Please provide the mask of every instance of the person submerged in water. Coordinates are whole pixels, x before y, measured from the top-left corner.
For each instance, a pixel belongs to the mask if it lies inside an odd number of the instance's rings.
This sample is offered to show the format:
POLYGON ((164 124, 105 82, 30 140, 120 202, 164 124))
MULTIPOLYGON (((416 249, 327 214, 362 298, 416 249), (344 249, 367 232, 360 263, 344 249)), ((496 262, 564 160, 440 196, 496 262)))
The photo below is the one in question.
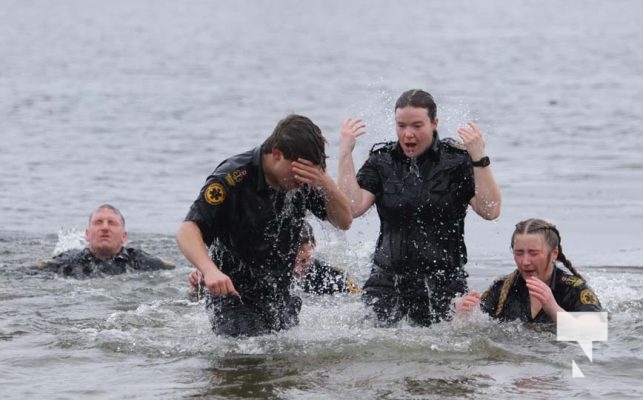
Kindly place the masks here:
POLYGON ((519 319, 526 322, 552 323, 557 321, 557 312, 601 312, 602 308, 597 296, 563 253, 560 234, 557 228, 552 224, 540 219, 528 219, 517 224, 511 240, 511 246, 517 268, 514 272, 497 280, 481 295, 475 291, 471 291, 456 303, 456 313, 469 313, 479 305, 482 311, 497 319, 504 321, 519 319), (555 265, 558 260, 572 273, 570 275, 555 265))
POLYGON ((125 226, 125 220, 121 212, 115 207, 109 204, 103 204, 90 214, 88 227, 85 232, 87 247, 83 249, 72 249, 59 254, 51 259, 42 261, 37 265, 40 269, 50 271, 65 276, 70 276, 78 278, 122 274, 131 270, 147 271, 173 269, 174 265, 170 262, 158 257, 153 256, 142 250, 125 246, 128 236, 125 226))
POLYGON ((302 288, 304 292, 316 294, 331 294, 344 292, 353 293, 361 293, 361 289, 357 283, 344 271, 331 265, 325 261, 314 256, 314 252, 316 247, 316 242, 312 226, 307 222, 305 222, 300 235, 300 241, 296 261, 294 267, 294 281, 297 286, 302 288))
MULTIPOLYGON (((300 235, 300 241, 295 262, 293 269, 293 281, 295 286, 301 288, 304 292, 319 295, 341 293, 361 293, 361 288, 346 272, 338 268, 332 266, 327 262, 314 256, 316 242, 312 226, 305 220, 300 235)), ((203 276, 196 268, 189 273, 188 280, 191 286, 189 292, 189 296, 194 299, 200 299, 204 293, 203 276)))

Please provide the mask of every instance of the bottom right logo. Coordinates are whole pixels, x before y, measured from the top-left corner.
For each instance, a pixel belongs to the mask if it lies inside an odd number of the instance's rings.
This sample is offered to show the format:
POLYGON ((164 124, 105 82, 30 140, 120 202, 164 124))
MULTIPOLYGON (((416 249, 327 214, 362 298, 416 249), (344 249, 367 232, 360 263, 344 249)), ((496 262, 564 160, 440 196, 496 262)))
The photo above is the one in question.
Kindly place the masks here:
MULTIPOLYGON (((557 312, 557 341, 576 341, 579 345, 592 363, 592 342, 597 341, 607 341, 608 335, 608 323, 607 312, 557 312)), ((572 358, 572 377, 583 377, 585 376, 572 358)))

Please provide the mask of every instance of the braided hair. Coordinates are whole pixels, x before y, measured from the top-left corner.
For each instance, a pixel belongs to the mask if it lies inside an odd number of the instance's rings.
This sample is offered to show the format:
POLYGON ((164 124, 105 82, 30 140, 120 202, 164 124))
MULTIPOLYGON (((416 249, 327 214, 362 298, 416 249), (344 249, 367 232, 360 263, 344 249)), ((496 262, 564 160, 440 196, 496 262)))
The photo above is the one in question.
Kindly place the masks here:
MULTIPOLYGON (((543 220, 533 218, 517 223, 511 239, 511 248, 513 249, 514 240, 516 235, 521 234, 541 234, 544 238, 550 252, 558 246, 558 255, 556 261, 560 261, 573 275, 583 280, 583 278, 573 266, 571 262, 567 259, 562 250, 560 234, 556 226, 543 220)), ((517 269, 515 272, 506 277, 500 292, 499 300, 497 306, 495 316, 501 316, 510 288, 519 275, 519 271, 517 269)))
POLYGON ((541 234, 544 238, 550 252, 558 246, 558 255, 556 260, 562 263, 573 275, 583 279, 579 272, 574 268, 572 264, 563 253, 560 234, 555 225, 540 219, 533 218, 517 223, 511 239, 511 248, 513 249, 514 238, 519 234, 541 234))

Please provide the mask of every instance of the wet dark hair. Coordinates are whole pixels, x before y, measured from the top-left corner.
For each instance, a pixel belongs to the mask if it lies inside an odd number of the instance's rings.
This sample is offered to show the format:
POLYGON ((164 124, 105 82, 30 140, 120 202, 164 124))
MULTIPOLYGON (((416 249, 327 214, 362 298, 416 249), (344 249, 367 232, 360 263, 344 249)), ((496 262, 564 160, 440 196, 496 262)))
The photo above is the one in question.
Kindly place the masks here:
POLYGON ((125 219, 121 212, 115 207, 113 205, 109 204, 102 204, 93 211, 89 216, 89 223, 91 226, 91 221, 94 215, 97 212, 102 209, 108 209, 112 211, 120 217, 123 227, 125 227, 125 219))
POLYGON ((543 236, 550 252, 558 246, 558 255, 556 261, 560 261, 573 275, 582 278, 582 277, 563 253, 560 234, 555 225, 540 219, 532 218, 520 222, 516 224, 514 233, 512 234, 511 243, 512 250, 516 235, 521 234, 539 234, 543 236))
POLYGON ((270 153, 275 148, 281 151, 286 159, 293 161, 299 158, 305 159, 321 167, 325 172, 326 168, 326 160, 325 147, 326 141, 319 127, 308 118, 300 115, 291 114, 278 123, 270 137, 267 138, 262 145, 262 154, 270 153))
POLYGON ((437 114, 437 106, 431 94, 425 91, 418 89, 412 89, 404 92, 397 100, 395 106, 395 110, 409 106, 414 107, 427 109, 427 112, 431 122, 434 122, 437 114))
POLYGON ((300 234, 300 238, 299 243, 300 245, 307 244, 312 244, 316 243, 312 226, 306 221, 304 221, 300 234))

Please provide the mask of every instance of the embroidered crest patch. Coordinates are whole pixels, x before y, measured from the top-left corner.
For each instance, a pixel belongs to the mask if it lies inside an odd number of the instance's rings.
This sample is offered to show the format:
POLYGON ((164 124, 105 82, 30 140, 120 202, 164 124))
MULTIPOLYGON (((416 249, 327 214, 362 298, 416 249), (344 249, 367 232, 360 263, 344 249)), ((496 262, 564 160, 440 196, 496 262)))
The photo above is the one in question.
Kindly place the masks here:
POLYGON ((247 174, 246 170, 240 169, 242 170, 236 170, 229 173, 225 176, 225 178, 227 182, 230 186, 234 186, 242 181, 247 174))
POLYGON ((567 276, 565 279, 565 283, 569 286, 574 287, 578 287, 584 284, 584 280, 576 276, 567 276))
POLYGON ((582 304, 589 305, 596 305, 598 304, 598 300, 592 290, 588 289, 584 289, 580 294, 580 300, 582 304))
POLYGON ((204 197, 207 203, 214 205, 218 205, 224 202, 226 195, 225 189, 222 184, 218 183, 211 183, 206 189, 204 193, 204 197))

